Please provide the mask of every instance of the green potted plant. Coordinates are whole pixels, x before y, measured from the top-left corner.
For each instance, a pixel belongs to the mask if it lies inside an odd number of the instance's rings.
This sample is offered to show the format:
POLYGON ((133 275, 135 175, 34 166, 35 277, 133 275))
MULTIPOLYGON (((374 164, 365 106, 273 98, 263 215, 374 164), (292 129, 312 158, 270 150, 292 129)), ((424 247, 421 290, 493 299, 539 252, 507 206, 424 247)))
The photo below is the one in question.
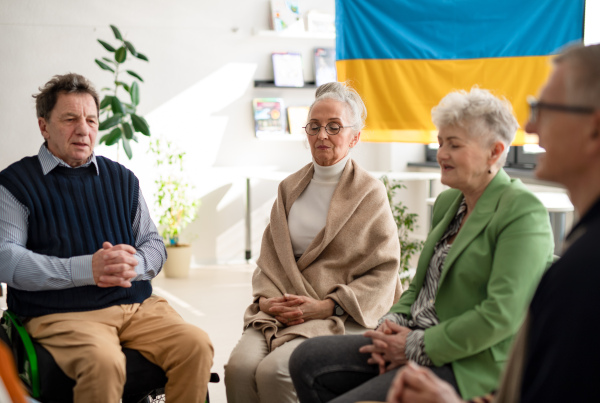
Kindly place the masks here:
POLYGON ((150 136, 149 125, 143 117, 137 114, 137 107, 140 101, 140 92, 138 80, 142 82, 144 81, 140 75, 129 69, 123 70, 123 64, 128 60, 128 55, 147 62, 149 58, 136 50, 132 43, 124 39, 118 28, 114 25, 110 25, 116 40, 120 42, 118 45, 114 46, 98 38, 99 43, 109 52, 111 57, 102 57, 102 60, 95 59, 96 64, 102 69, 112 74, 113 87, 101 88, 109 93, 102 98, 100 105, 100 115, 99 132, 106 132, 99 140, 100 144, 104 143, 108 146, 122 144, 124 151, 128 158, 132 159, 132 152, 130 144, 130 140, 138 141, 135 132, 150 136), (127 82, 125 77, 129 77, 133 81, 127 82), (124 90, 126 99, 121 97, 124 90))
POLYGON ((401 275, 408 272, 410 268, 410 259, 422 249, 424 242, 411 238, 411 233, 415 230, 418 216, 416 213, 407 213, 407 208, 400 200, 394 200, 397 192, 402 189, 407 187, 399 181, 391 181, 386 175, 380 178, 386 189, 388 199, 394 220, 398 229, 398 235, 401 248, 400 267, 399 272, 401 275))
POLYGON ((155 164, 159 171, 155 184, 157 185, 155 204, 158 221, 158 228, 167 248, 168 258, 163 269, 167 277, 183 278, 188 276, 191 258, 191 246, 180 242, 180 235, 183 229, 195 219, 200 202, 193 194, 194 188, 186 179, 183 174, 183 164, 185 153, 181 151, 170 141, 162 139, 150 140, 149 152, 155 155, 155 164))

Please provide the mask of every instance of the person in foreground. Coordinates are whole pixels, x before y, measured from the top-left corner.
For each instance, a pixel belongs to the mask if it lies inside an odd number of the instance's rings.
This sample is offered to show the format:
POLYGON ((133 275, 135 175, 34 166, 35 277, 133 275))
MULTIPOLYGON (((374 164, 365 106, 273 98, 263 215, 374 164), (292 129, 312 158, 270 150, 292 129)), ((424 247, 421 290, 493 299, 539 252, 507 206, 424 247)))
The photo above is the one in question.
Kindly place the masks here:
MULTIPOLYGON (((597 380, 600 376, 600 345, 596 337, 600 332, 600 325, 596 319, 600 298, 597 287, 600 282, 600 269, 597 257, 598 243, 600 232, 600 45, 577 45, 566 49, 554 59, 554 70, 541 92, 539 101, 530 101, 531 115, 525 130, 539 135, 539 143, 547 152, 538 159, 535 173, 538 178, 559 183, 566 187, 576 211, 581 218, 568 235, 562 257, 548 269, 535 293, 529 308, 528 316, 516 340, 500 387, 494 401, 503 403, 556 402, 581 402, 598 400, 597 380)), ((461 402, 460 397, 449 391, 448 385, 422 368, 413 367, 398 375, 389 394, 388 402, 461 402)))
POLYGON ((164 245, 151 219, 135 174, 119 164, 97 155, 93 151, 98 131, 99 98, 91 83, 80 74, 55 75, 35 96, 39 128, 45 140, 36 156, 24 158, 0 172, 0 259, 3 263, 0 272, 0 281, 8 283, 8 308, 23 318, 28 333, 48 350, 65 374, 76 381, 73 393, 75 402, 119 402, 125 382, 125 357, 120 347, 136 349, 147 359, 164 369, 168 380, 165 391, 168 400, 174 402, 204 402, 212 364, 213 348, 206 333, 183 320, 164 299, 153 295, 150 280, 158 274, 166 257, 164 245))
POLYGON ((289 357, 295 348, 308 338, 315 336, 362 332, 375 326, 379 317, 386 312, 399 297, 400 289, 398 273, 400 250, 397 232, 383 184, 369 174, 350 158, 349 152, 358 142, 367 112, 358 93, 344 83, 335 82, 322 85, 316 90, 316 98, 309 111, 306 131, 313 161, 281 182, 268 225, 263 236, 261 251, 253 277, 253 302, 245 312, 243 336, 234 349, 225 368, 225 380, 228 402, 297 402, 288 369, 289 357))
POLYGON ((290 372, 301 402, 354 402, 362 400, 384 400, 396 371, 410 359, 427 366, 466 398, 488 392, 495 388, 514 335, 522 322, 527 304, 543 272, 553 258, 553 240, 547 211, 538 199, 518 180, 511 180, 502 168, 517 126, 510 104, 495 97, 487 90, 472 88, 470 92, 460 91, 448 94, 432 112, 432 120, 439 130, 437 159, 441 169, 441 182, 452 188, 441 193, 434 204, 431 229, 419 259, 415 277, 400 299, 380 321, 377 329, 358 336, 316 338, 303 343, 290 358, 290 372))

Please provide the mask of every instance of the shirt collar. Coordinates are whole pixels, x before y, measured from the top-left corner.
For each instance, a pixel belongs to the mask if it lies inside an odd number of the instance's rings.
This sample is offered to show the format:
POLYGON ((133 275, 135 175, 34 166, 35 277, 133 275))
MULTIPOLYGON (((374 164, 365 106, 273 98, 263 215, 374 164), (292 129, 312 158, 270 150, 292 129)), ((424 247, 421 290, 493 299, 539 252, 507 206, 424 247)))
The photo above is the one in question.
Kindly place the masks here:
POLYGON ((96 174, 99 175, 99 169, 94 151, 87 162, 79 167, 73 168, 61 159, 52 154, 48 149, 45 144, 42 144, 38 153, 38 158, 42 167, 43 175, 46 175, 58 166, 60 166, 74 169, 87 167, 93 163, 96 170, 96 174))

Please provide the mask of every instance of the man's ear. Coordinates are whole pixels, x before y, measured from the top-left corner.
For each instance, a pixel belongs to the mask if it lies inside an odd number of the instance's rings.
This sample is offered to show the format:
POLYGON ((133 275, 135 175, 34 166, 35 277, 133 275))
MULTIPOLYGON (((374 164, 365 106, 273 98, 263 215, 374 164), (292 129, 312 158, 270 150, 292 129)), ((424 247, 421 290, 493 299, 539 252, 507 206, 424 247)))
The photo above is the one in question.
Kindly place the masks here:
POLYGON ((505 146, 501 141, 497 141, 492 144, 489 160, 490 164, 491 165, 495 165, 498 160, 504 151, 506 147, 505 146))
POLYGON ((38 120, 38 124, 40 131, 42 135, 46 140, 49 138, 49 134, 47 130, 47 123, 45 118, 41 117, 39 117, 38 120))

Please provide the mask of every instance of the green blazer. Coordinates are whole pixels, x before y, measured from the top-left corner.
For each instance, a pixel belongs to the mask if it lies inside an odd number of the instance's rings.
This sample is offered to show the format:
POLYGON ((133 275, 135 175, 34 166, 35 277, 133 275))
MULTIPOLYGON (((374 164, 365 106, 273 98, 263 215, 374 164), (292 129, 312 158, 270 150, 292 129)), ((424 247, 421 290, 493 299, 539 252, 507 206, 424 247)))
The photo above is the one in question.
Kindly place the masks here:
MULTIPOLYGON (((451 363, 462 397, 467 400, 496 389, 514 336, 521 324, 531 297, 543 273, 552 261, 554 244, 547 211, 540 201, 519 181, 511 178, 501 169, 487 187, 456 237, 443 265, 435 303, 439 324, 425 330, 425 351, 436 366, 451 363)), ((462 193, 454 188, 441 192, 434 205, 431 229, 418 262, 416 273, 409 287, 390 311, 410 316, 410 308, 422 287, 435 246, 454 217, 463 198, 462 193)))

